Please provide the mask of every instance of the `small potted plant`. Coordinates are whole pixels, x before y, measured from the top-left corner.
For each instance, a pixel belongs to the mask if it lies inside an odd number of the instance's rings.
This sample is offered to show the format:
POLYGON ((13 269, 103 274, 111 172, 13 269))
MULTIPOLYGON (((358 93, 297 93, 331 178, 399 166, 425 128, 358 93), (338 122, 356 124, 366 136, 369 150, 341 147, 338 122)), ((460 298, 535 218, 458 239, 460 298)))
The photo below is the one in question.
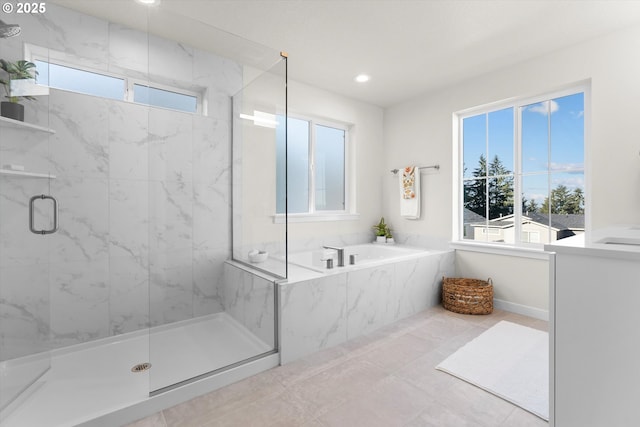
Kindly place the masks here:
POLYGON ((24 60, 19 60, 15 62, 10 62, 0 58, 0 68, 8 76, 5 78, 0 78, 0 83, 5 87, 5 97, 9 100, 0 102, 0 114, 1 116, 21 121, 24 121, 24 106, 18 102, 24 99, 29 100, 35 100, 35 97, 27 95, 12 95, 11 86, 11 81, 22 80, 34 80, 38 73, 34 63, 24 60))
POLYGON ((376 242, 379 243, 384 243, 386 242, 387 230, 388 229, 387 225, 384 220, 384 216, 383 218, 382 216, 378 224, 374 225, 373 228, 375 232, 376 238, 376 242))
POLYGON ((386 243, 391 244, 395 243, 394 240, 391 230, 387 225, 385 237, 386 239, 386 243))

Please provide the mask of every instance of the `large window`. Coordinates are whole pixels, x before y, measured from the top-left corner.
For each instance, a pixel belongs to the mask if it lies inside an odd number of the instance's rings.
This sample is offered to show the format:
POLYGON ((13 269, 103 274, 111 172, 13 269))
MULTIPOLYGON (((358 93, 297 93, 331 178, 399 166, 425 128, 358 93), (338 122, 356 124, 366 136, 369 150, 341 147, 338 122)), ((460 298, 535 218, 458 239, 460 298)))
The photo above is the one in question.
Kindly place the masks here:
POLYGON ((312 119, 288 117, 288 151, 285 153, 284 120, 279 120, 280 125, 276 128, 277 144, 277 214, 283 214, 288 206, 288 214, 312 214, 343 213, 347 211, 347 196, 346 185, 348 173, 347 169, 348 135, 346 126, 312 119), (285 176, 287 172, 288 196, 285 201, 285 176), (288 172, 285 168, 288 161, 288 172))
POLYGON ((461 188, 461 239, 488 242, 501 242, 509 244, 543 244, 584 232, 585 197, 584 174, 584 92, 573 91, 533 101, 516 102, 499 109, 489 109, 461 115, 460 140, 462 165, 461 188))

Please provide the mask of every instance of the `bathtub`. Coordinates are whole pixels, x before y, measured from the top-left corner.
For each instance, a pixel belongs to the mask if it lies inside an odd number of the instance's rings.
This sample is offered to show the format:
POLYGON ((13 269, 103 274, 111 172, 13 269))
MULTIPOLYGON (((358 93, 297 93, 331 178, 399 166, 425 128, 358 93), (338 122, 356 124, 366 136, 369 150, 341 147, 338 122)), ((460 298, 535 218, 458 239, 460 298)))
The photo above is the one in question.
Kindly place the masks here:
POLYGON ((440 286, 443 276, 450 277, 455 274, 455 255, 453 250, 424 249, 400 245, 374 244, 364 244, 344 247, 345 267, 337 267, 337 255, 335 250, 321 249, 290 254, 288 259, 291 266, 288 279, 278 285, 278 302, 280 317, 280 362, 284 364, 313 353, 348 341, 439 304, 441 296, 440 286), (334 268, 326 269, 326 263, 321 261, 325 256, 334 258, 334 268), (357 253, 355 265, 349 265, 349 257, 357 253))
POLYGON ((288 259, 289 263, 321 273, 336 273, 391 263, 403 260, 408 260, 424 256, 430 252, 425 249, 392 244, 381 244, 371 243, 344 247, 344 267, 338 267, 338 256, 336 250, 328 249, 321 249, 289 254, 288 259), (333 268, 329 270, 326 266, 326 259, 333 258, 333 268), (350 259, 351 255, 355 255, 355 263, 350 265, 350 259))

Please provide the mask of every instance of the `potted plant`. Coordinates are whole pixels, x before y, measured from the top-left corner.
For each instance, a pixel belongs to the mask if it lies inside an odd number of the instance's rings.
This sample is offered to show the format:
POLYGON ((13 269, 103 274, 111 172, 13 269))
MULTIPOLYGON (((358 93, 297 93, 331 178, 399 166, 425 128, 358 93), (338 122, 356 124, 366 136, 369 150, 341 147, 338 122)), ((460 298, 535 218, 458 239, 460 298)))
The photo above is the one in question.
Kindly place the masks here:
POLYGON ((17 80, 35 79, 38 73, 34 63, 24 60, 19 60, 15 62, 10 62, 0 58, 0 69, 6 73, 7 79, 1 78, 0 83, 5 87, 5 97, 9 101, 2 101, 0 105, 0 115, 20 121, 24 121, 24 106, 18 102, 24 99, 29 100, 35 100, 34 96, 24 95, 12 95, 11 86, 11 82, 17 80))
POLYGON ((386 237, 386 243, 392 244, 395 243, 391 230, 387 225, 385 237, 386 237))
POLYGON ((386 238, 387 232, 388 227, 384 220, 384 216, 383 218, 382 216, 378 224, 374 225, 373 228, 375 232, 376 238, 376 242, 379 243, 384 243, 386 242, 386 238))

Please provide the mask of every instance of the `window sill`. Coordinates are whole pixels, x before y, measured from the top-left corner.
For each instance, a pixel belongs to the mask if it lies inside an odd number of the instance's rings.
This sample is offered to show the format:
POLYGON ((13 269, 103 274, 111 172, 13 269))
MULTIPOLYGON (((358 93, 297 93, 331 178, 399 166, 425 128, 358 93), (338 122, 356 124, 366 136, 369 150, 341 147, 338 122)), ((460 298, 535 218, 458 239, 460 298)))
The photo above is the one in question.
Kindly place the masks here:
POLYGON ((528 258, 532 259, 549 260, 551 253, 544 250, 543 246, 537 247, 507 246, 509 245, 459 241, 453 241, 449 244, 452 249, 476 252, 480 252, 490 254, 528 258))
MULTIPOLYGON (((319 214, 288 214, 286 217, 289 223, 318 222, 343 221, 359 220, 359 214, 345 213, 325 213, 319 214)), ((273 216, 273 224, 285 224, 285 214, 277 214, 273 216)))

